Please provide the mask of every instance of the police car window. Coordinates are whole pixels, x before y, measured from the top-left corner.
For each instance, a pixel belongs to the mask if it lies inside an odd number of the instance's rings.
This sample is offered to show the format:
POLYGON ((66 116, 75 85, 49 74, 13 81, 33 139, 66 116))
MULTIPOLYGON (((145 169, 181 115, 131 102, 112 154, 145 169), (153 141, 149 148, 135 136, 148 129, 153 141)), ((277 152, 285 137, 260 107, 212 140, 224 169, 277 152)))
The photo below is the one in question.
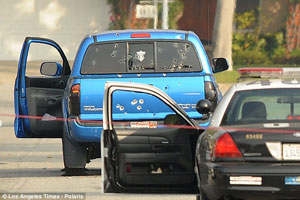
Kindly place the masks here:
POLYGON ((232 125, 254 123, 282 122, 292 122, 300 119, 300 92, 296 89, 268 89, 266 90, 259 90, 245 91, 237 92, 234 96, 227 109, 221 124, 224 125, 232 125))
POLYGON ((189 42, 169 41, 136 41, 132 42, 99 43, 90 46, 85 55, 81 69, 81 74, 97 74, 120 73, 137 73, 170 72, 200 72, 202 69, 201 65, 194 47, 189 42))

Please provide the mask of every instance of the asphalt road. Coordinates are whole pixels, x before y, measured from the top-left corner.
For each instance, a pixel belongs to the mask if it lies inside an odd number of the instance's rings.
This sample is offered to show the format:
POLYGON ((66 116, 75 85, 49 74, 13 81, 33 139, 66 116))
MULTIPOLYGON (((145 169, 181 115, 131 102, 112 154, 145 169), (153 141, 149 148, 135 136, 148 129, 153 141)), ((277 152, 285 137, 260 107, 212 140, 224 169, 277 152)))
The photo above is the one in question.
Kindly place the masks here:
POLYGON ((87 166, 87 176, 64 176, 63 167, 61 139, 17 139, 14 134, 13 123, 14 106, 13 99, 14 80, 16 76, 17 66, 17 62, 0 62, 0 141, 0 199, 40 199, 41 196, 45 199, 82 199, 81 196, 76 196, 76 192, 86 195, 86 199, 120 199, 124 200, 128 199, 139 200, 158 199, 166 199, 186 200, 195 199, 195 195, 169 195, 165 194, 161 195, 119 194, 101 194, 101 177, 100 172, 101 160, 99 159, 92 162, 87 166), (74 194, 75 196, 62 196, 62 195, 74 194), (28 196, 33 194, 37 196, 28 196))

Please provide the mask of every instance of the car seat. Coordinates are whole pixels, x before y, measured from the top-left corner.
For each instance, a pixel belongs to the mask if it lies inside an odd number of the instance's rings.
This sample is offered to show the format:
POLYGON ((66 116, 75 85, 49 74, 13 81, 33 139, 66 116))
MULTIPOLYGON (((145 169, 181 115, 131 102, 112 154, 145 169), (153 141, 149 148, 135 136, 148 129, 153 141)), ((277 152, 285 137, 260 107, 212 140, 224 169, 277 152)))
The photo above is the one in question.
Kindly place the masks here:
POLYGON ((248 119, 257 120, 265 120, 266 118, 266 107, 264 103, 259 101, 249 101, 244 104, 242 108, 242 119, 245 119, 250 120, 248 119))

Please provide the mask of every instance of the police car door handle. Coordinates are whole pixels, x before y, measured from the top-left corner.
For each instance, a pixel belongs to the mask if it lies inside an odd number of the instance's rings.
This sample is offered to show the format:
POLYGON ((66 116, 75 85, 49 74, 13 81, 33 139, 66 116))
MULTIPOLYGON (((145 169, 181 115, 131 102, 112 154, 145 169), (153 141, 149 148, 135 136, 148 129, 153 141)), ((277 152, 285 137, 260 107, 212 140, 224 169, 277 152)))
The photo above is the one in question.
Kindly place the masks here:
POLYGON ((165 146, 163 145, 153 145, 151 149, 155 151, 161 151, 165 149, 165 146))

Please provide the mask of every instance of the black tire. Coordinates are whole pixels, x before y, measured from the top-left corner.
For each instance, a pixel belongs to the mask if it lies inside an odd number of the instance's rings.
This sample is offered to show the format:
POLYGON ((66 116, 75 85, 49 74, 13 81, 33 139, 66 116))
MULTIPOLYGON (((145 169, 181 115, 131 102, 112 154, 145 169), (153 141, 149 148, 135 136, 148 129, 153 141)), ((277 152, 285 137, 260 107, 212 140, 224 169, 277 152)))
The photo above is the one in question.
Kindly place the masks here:
POLYGON ((62 143, 63 151, 63 157, 65 169, 65 174, 63 175, 71 175, 69 176, 76 175, 84 175, 85 168, 87 161, 87 149, 74 144, 70 141, 69 140, 66 134, 66 130, 64 128, 63 133, 62 143))

